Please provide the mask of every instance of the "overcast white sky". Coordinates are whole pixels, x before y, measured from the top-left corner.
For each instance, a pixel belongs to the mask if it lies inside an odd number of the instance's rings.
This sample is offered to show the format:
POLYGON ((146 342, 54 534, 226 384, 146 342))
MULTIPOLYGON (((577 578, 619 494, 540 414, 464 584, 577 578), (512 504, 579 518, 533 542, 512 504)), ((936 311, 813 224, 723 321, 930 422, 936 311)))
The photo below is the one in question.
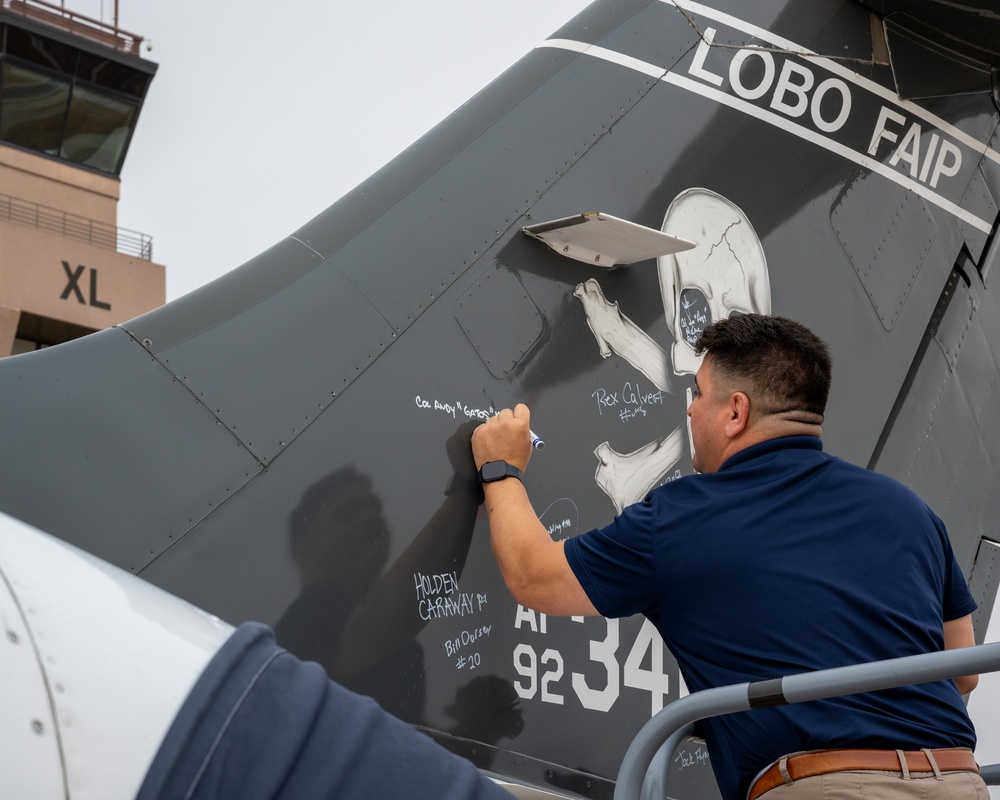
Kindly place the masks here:
MULTIPOLYGON (((167 266, 167 297, 173 299, 236 267, 298 228, 404 149, 589 4, 589 0, 449 0, 354 2, 307 0, 205 2, 201 0, 119 0, 119 26, 146 38, 154 47, 143 55, 159 65, 124 166, 118 225, 153 236, 154 260, 167 266)), ((114 0, 64 0, 67 9, 112 22, 114 0)))

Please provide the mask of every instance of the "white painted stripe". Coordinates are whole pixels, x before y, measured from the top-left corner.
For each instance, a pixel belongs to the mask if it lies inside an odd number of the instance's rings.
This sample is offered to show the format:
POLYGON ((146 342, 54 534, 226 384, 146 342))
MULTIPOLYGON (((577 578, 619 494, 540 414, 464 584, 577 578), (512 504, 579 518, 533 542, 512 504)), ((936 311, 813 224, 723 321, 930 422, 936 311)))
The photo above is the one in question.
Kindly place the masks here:
POLYGON ((947 211, 984 233, 989 233, 992 228, 991 224, 977 217, 962 207, 934 192, 924 185, 872 158, 834 140, 824 136, 783 116, 722 91, 675 73, 670 73, 663 79, 668 83, 699 94, 766 122, 849 160, 892 181, 947 211))
POLYGON ((569 50, 576 52, 593 56, 628 68, 658 79, 662 78, 667 72, 665 68, 601 47, 571 40, 559 39, 551 39, 540 43, 537 47, 550 47, 569 50))
POLYGON ((588 55, 638 71, 649 76, 658 77, 670 84, 723 104, 766 122, 845 158, 890 180, 924 198, 981 231, 987 233, 991 231, 992 225, 909 177, 867 156, 795 122, 790 119, 755 105, 728 93, 649 63, 596 46, 570 40, 548 40, 538 46, 554 47, 588 55))
POLYGON ((810 61, 876 95, 945 132, 975 151, 1000 164, 1000 153, 956 127, 952 124, 910 101, 901 99, 895 92, 853 71, 842 63, 820 55, 756 25, 691 0, 659 0, 664 3, 708 18, 749 34, 785 50, 808 57, 810 61))

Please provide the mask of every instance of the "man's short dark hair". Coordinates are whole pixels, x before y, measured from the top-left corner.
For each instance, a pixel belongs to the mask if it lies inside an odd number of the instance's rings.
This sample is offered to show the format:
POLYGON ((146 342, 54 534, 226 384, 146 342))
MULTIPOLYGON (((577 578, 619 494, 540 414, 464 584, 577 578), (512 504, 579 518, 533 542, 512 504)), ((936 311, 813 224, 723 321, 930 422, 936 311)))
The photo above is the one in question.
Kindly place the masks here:
POLYGON ((823 415, 829 394, 832 368, 828 349, 824 342, 803 325, 787 318, 754 314, 741 314, 717 321, 706 328, 696 343, 695 350, 698 355, 706 354, 712 358, 712 367, 743 386, 738 388, 763 405, 765 414, 798 410, 823 415))

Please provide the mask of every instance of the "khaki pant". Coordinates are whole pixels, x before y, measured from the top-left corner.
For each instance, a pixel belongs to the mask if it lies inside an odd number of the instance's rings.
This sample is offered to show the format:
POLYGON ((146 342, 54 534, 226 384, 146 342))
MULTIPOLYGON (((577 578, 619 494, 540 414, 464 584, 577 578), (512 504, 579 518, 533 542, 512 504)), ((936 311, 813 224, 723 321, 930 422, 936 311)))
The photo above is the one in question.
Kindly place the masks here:
POLYGON ((989 800, 988 788, 977 773, 968 771, 943 772, 939 777, 929 772, 912 773, 908 776, 899 771, 841 771, 808 777, 774 788, 760 796, 760 800, 909 800, 916 798, 923 800, 989 800))

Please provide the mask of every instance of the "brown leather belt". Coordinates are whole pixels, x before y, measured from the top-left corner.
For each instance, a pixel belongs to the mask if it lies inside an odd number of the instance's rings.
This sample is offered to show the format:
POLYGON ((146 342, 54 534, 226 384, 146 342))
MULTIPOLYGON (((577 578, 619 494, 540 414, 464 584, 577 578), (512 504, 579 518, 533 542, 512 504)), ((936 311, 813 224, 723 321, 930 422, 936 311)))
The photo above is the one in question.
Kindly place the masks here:
MULTIPOLYGON (((813 752, 790 756, 784 759, 789 776, 793 781, 830 772, 864 770, 903 772, 897 750, 838 749, 813 752)), ((980 771, 971 750, 964 748, 930 750, 940 772, 959 771, 980 771)), ((756 779, 749 790, 747 800, 755 800, 766 792, 786 782, 781 773, 781 760, 773 764, 756 779)), ((934 768, 924 751, 904 751, 908 772, 935 772, 934 768)))

